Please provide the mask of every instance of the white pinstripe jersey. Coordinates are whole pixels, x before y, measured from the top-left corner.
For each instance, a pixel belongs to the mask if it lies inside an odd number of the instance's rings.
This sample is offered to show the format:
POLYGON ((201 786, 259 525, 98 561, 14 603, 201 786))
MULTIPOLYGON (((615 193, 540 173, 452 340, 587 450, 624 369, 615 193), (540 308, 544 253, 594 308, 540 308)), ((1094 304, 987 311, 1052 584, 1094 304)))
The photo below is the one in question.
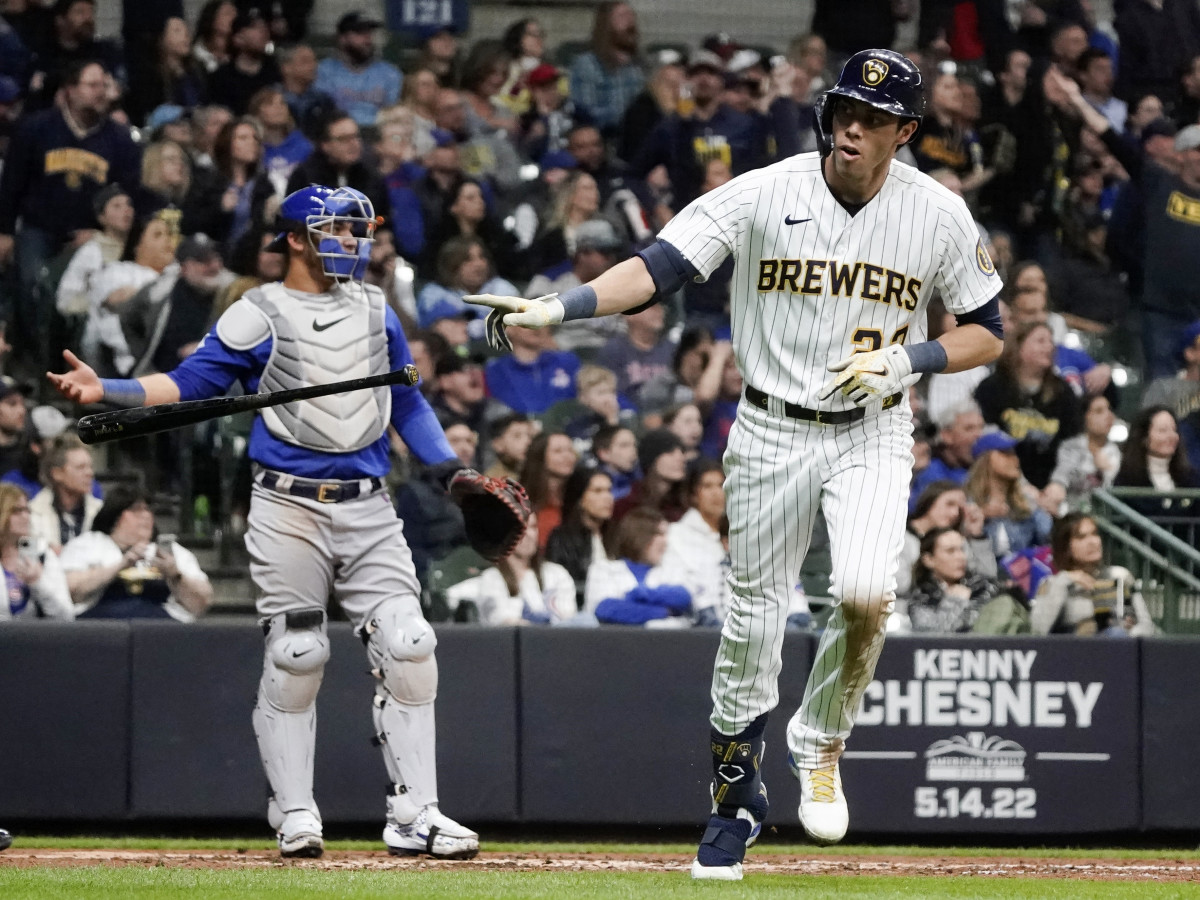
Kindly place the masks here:
POLYGON ((926 340, 926 306, 936 290, 950 313, 962 314, 982 306, 999 291, 1002 285, 963 200, 910 166, 894 161, 879 193, 852 217, 830 193, 821 170, 821 155, 808 152, 742 175, 692 202, 662 229, 658 237, 674 246, 699 272, 698 280, 706 280, 731 252, 736 257, 730 297, 734 355, 747 384, 785 401, 811 408, 838 410, 853 406, 840 392, 821 404, 816 395, 832 376, 826 366, 857 350, 869 350, 897 342, 909 343, 926 340))

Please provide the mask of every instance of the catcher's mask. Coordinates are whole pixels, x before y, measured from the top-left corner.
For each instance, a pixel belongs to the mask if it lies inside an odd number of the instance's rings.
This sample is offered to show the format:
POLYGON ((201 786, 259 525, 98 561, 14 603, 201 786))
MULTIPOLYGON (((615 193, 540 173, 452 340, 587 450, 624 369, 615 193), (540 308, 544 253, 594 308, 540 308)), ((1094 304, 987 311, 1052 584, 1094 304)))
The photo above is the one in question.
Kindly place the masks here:
POLYGON ((325 274, 338 281, 361 281, 366 274, 375 230, 379 222, 369 198, 360 191, 349 187, 333 188, 314 184, 289 194, 281 204, 275 226, 281 230, 266 249, 286 253, 288 233, 304 233, 320 260, 325 274), (355 249, 348 252, 345 243, 347 238, 354 239, 355 249))

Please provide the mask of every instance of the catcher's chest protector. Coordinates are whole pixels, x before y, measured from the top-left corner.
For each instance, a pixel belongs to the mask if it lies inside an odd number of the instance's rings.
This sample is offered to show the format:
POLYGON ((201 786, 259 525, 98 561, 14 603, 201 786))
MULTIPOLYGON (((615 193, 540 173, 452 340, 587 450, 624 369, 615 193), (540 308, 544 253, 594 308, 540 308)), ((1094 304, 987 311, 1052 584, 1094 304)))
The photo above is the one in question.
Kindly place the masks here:
MULTIPOLYGON (((259 386, 259 391, 278 391, 381 374, 390 370, 385 321, 385 302, 382 292, 364 286, 336 287, 318 298, 300 297, 272 283, 246 295, 267 315, 273 337, 273 349, 259 386)), ((370 445, 384 433, 390 418, 391 388, 386 386, 367 391, 354 391, 263 409, 261 415, 271 434, 288 443, 323 452, 352 452, 370 445)))

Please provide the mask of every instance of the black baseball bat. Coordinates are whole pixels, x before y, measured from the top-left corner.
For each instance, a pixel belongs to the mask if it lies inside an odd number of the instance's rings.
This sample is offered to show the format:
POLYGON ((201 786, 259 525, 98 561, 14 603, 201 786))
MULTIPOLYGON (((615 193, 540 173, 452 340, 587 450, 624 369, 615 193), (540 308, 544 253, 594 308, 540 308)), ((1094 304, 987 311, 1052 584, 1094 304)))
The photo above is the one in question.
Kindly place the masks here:
POLYGON ((416 367, 411 364, 384 374, 295 389, 205 400, 185 401, 143 407, 127 408, 90 415, 78 420, 78 434, 85 444, 94 444, 165 431, 243 412, 330 395, 397 384, 416 385, 420 378, 416 367))

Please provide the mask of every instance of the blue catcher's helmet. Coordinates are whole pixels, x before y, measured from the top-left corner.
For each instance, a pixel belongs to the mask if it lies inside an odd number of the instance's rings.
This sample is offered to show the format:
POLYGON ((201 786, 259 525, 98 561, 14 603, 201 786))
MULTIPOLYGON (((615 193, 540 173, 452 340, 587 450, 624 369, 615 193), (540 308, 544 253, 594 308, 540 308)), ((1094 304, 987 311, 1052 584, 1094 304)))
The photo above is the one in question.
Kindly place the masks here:
POLYGON ((334 188, 313 184, 289 194, 281 203, 276 219, 276 226, 281 231, 266 249, 286 252, 288 233, 305 233, 321 261, 324 273, 335 280, 362 280, 366 273, 375 229, 379 223, 370 200, 362 192, 348 187, 334 188), (339 237, 336 233, 345 225, 349 225, 349 232, 356 242, 355 252, 348 252, 343 243, 345 236, 339 237))
POLYGON ((832 150, 832 126, 834 98, 841 96, 858 100, 884 111, 915 122, 920 128, 925 108, 925 101, 920 70, 915 64, 900 54, 888 49, 867 49, 854 54, 846 63, 836 84, 819 98, 815 107, 814 126, 822 155, 828 155, 832 150))

